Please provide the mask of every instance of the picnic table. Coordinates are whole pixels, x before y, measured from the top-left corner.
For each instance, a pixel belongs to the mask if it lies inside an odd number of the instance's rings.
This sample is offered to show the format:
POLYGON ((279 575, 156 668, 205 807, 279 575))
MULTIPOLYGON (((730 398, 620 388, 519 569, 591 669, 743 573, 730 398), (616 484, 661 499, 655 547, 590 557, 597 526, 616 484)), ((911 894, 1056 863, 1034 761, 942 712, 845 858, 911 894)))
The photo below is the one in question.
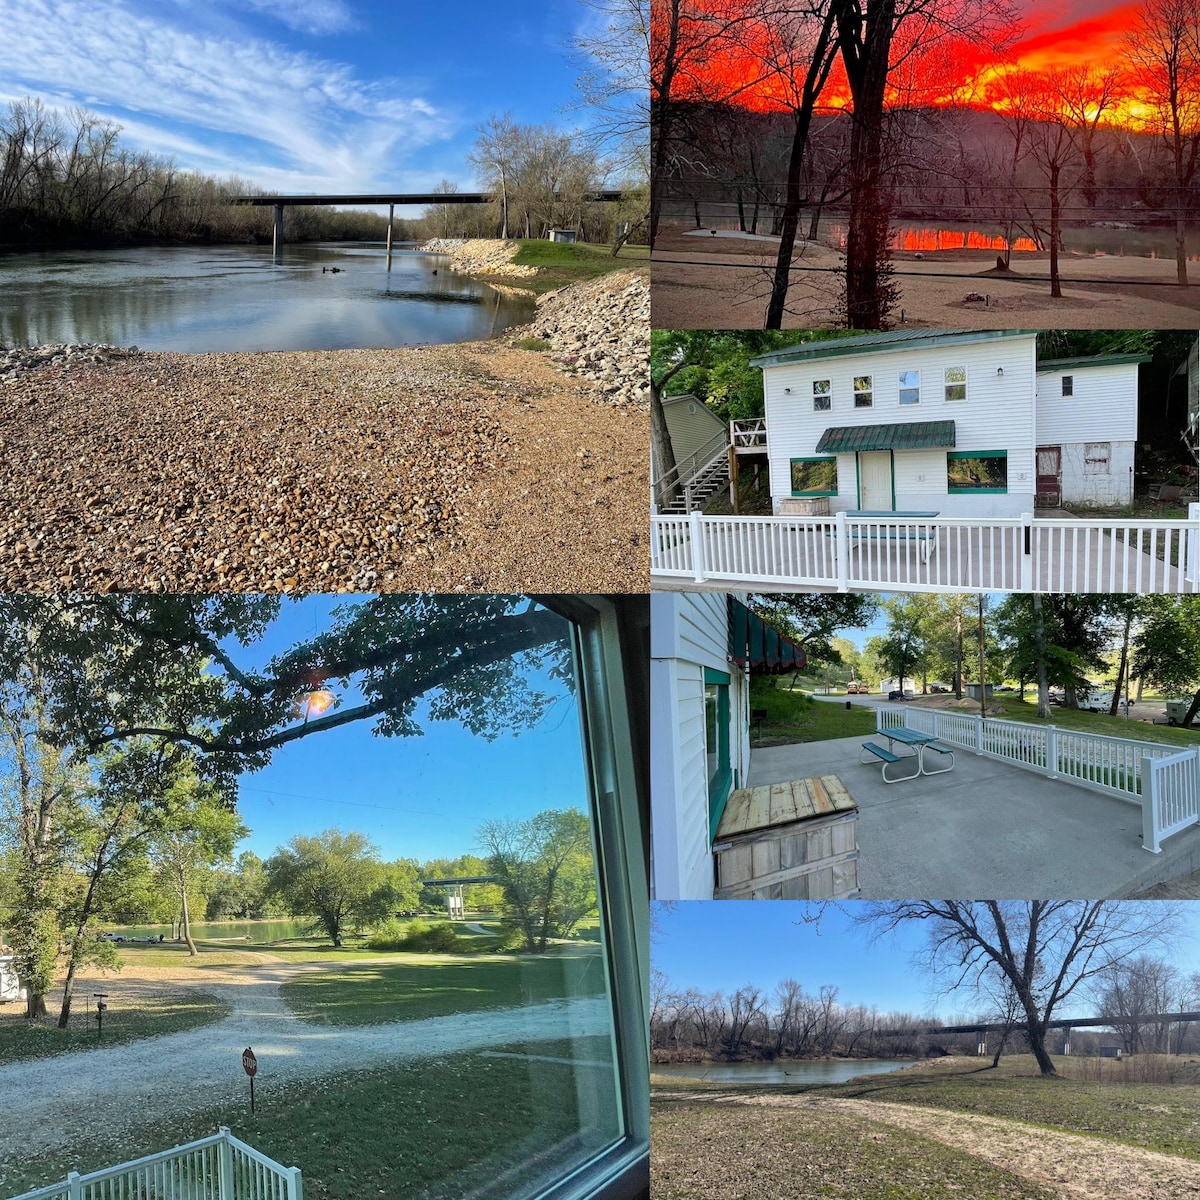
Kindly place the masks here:
MULTIPOLYGON (((852 528, 848 533, 856 546, 861 541, 877 540, 915 541, 921 544, 923 563, 937 550, 937 534, 926 529, 897 527, 883 530, 877 528, 865 529, 852 528)), ((874 510, 848 510, 845 514, 847 518, 876 519, 903 526, 905 522, 917 522, 938 517, 940 511, 874 510)))
POLYGON ((887 750, 873 742, 863 743, 859 761, 865 764, 871 761, 866 755, 882 762, 881 772, 885 783, 892 783, 927 775, 942 773, 952 769, 954 764, 954 754, 951 748, 937 745, 937 736, 910 729, 905 725, 877 731, 890 743, 887 750), (908 774, 887 777, 888 767, 907 760, 915 759, 917 770, 908 774), (950 764, 931 770, 925 766, 925 754, 928 749, 948 759, 950 764), (896 755, 893 748, 896 742, 913 747, 913 755, 896 755))

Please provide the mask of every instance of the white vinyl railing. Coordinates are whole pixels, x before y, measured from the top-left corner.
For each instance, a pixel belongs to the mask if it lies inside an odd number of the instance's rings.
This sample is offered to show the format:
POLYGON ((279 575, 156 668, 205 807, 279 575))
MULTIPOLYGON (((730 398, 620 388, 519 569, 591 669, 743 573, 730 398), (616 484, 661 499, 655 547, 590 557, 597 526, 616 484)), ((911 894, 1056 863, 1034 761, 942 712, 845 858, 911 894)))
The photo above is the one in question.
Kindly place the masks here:
POLYGON ((1158 854, 1162 840, 1200 820, 1200 749, 1179 750, 1171 745, 1063 729, 1054 725, 1039 725, 915 707, 881 705, 876 711, 877 731, 904 726, 961 748, 1047 776, 1083 786, 1140 805, 1143 813, 1143 846, 1158 854))
POLYGON ((221 1127, 217 1134, 143 1158, 82 1175, 71 1171, 66 1181, 26 1193, 14 1200, 303 1200, 301 1171, 295 1167, 283 1167, 232 1135, 227 1127, 221 1127))
POLYGON ((1142 792, 1149 800, 1143 804, 1143 846, 1155 853, 1160 852, 1162 840, 1200 821, 1200 749, 1189 749, 1167 757, 1154 758, 1144 757, 1142 765, 1142 792))
POLYGON ((995 519, 909 517, 900 512, 881 517, 850 517, 845 512, 826 517, 740 517, 693 514, 651 517, 651 577, 728 582, 752 587, 789 585, 851 590, 1168 593, 1200 590, 1200 504, 1191 504, 1188 520, 1110 520, 1034 519, 1032 515, 995 519))

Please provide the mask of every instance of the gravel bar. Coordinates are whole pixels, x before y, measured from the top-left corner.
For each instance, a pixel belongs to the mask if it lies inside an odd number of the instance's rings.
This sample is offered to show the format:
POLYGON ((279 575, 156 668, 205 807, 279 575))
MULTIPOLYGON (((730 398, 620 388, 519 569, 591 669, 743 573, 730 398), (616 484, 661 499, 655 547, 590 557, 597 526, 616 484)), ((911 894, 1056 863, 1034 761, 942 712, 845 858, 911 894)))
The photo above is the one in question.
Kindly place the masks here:
POLYGON ((593 383, 559 374, 545 355, 498 341, 405 349, 261 353, 94 353, 14 360, 0 379, 0 588, 9 591, 604 591, 647 591, 648 414, 640 405, 616 405, 593 383))

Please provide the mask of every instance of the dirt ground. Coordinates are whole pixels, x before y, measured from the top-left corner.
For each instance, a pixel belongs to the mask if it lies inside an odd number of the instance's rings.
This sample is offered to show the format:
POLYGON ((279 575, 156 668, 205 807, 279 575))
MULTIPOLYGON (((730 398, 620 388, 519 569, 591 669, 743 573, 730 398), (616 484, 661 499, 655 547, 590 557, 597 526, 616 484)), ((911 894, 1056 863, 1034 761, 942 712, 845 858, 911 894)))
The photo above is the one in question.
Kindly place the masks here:
POLYGON ((545 354, 495 342, 405 349, 245 354, 142 354, 97 365, 41 366, 0 383, 0 588, 10 591, 277 591, 645 591, 648 585, 646 520, 648 416, 643 408, 607 404, 598 388, 557 372, 545 354))
MULTIPOLYGON (((1200 288, 1176 289, 1174 260, 1133 257, 1061 255, 1060 274, 1066 280, 1060 300, 1049 296, 1048 253, 1013 254, 1011 273, 996 273, 996 253, 989 251, 896 252, 893 261, 901 294, 893 319, 911 326, 945 328, 1195 328, 1200 318, 1200 288), (984 303, 964 300, 970 291, 985 295, 984 303)), ((672 226, 659 235, 652 258, 652 327, 657 328, 761 328, 764 320, 774 248, 765 241, 725 237, 706 239, 672 226)), ((813 269, 795 272, 783 326, 790 328, 822 328, 837 322, 841 253, 816 241, 798 249, 794 264, 813 269)))

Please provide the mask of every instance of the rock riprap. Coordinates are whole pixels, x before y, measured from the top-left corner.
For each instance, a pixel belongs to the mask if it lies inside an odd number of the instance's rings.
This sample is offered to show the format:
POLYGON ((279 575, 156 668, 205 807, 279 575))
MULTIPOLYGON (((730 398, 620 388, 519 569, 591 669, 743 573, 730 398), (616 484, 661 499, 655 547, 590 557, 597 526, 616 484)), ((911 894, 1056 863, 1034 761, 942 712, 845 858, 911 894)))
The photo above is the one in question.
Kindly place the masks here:
POLYGON ((462 274, 491 275, 521 278, 531 277, 537 275, 537 266, 515 265, 511 260, 521 250, 518 242, 493 239, 430 239, 420 249, 426 252, 448 254, 451 258, 451 270, 462 274))
POLYGON ((135 345, 127 348, 104 344, 47 344, 33 347, 0 347, 0 379, 15 380, 25 371, 50 365, 71 366, 91 365, 133 357, 141 353, 135 345))
POLYGON ((549 340, 553 351, 552 358, 560 370, 585 377, 595 383, 611 403, 649 406, 649 357, 650 289, 646 273, 638 271, 620 271, 540 297, 536 319, 521 333, 549 340))

